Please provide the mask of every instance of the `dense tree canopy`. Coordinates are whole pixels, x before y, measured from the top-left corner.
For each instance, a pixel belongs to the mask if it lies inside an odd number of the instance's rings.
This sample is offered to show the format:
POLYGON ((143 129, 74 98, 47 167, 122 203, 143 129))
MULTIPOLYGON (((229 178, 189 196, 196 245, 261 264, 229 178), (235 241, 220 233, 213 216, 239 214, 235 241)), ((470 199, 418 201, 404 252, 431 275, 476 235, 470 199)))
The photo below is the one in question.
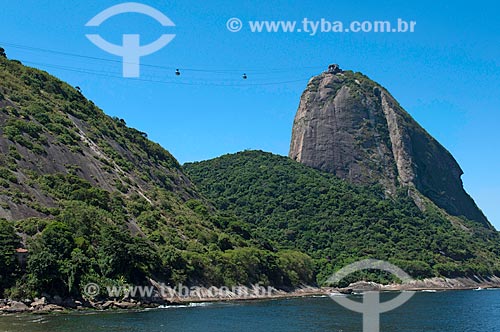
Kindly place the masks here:
POLYGON ((367 257, 390 260, 397 263, 415 277, 491 275, 500 273, 500 261, 498 257, 500 240, 497 233, 465 219, 447 216, 428 201, 426 212, 422 212, 408 195, 408 189, 403 189, 394 197, 386 197, 382 189, 376 186, 368 187, 354 186, 329 174, 318 171, 295 162, 287 158, 258 151, 247 151, 199 163, 185 164, 185 168, 201 191, 215 203, 216 207, 243 219, 251 231, 278 249, 297 249, 310 255, 317 261, 319 268, 319 281, 325 280, 331 272, 354 260, 367 257))

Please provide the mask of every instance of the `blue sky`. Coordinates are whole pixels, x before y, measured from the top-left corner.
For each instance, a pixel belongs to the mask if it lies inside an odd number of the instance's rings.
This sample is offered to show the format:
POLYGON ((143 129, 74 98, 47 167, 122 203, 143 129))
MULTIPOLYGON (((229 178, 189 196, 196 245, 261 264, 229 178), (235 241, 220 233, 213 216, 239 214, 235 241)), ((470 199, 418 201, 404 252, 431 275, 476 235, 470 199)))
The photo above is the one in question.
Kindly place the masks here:
POLYGON ((302 92, 309 78, 319 73, 331 63, 339 63, 342 68, 361 72, 385 86, 417 121, 450 150, 464 170, 463 184, 495 226, 500 230, 500 184, 498 144, 500 140, 500 22, 497 17, 500 7, 495 1, 459 1, 443 3, 432 1, 265 1, 173 1, 145 0, 140 2, 157 8, 175 23, 176 27, 163 27, 154 20, 140 14, 123 14, 110 19, 97 28, 85 27, 85 23, 101 11, 122 1, 61 1, 23 0, 3 2, 0 14, 0 41, 9 57, 46 70, 71 84, 80 86, 85 94, 108 114, 126 119, 128 125, 147 132, 151 139, 160 143, 182 162, 200 160, 246 149, 260 149, 283 155, 287 155, 293 118, 302 92), (238 16, 244 23, 250 20, 317 20, 324 18, 333 21, 395 20, 399 18, 417 21, 415 33, 319 33, 313 36, 303 33, 251 33, 247 25, 237 34, 227 31, 226 20, 238 16), (120 58, 104 52, 86 40, 87 33, 97 33, 112 43, 119 43, 124 33, 139 33, 143 43, 153 42, 162 33, 176 34, 175 39, 163 49, 141 59, 141 63, 160 67, 141 66, 141 81, 122 78, 120 58), (82 58, 20 47, 25 46, 98 58, 82 58), (183 70, 180 78, 174 75, 175 67, 183 70), (243 72, 248 74, 247 81, 240 78, 243 72))

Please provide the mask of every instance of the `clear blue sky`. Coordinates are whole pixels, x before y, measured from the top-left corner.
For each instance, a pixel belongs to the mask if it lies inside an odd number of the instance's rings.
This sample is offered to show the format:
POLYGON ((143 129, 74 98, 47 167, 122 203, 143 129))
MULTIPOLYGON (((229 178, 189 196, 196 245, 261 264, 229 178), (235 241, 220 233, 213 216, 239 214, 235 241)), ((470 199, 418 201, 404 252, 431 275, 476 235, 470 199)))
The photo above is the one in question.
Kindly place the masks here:
POLYGON ((362 72, 386 87, 413 116, 455 156, 465 172, 463 179, 466 188, 496 227, 500 230, 500 157, 497 146, 500 141, 500 21, 498 17, 500 6, 496 1, 423 1, 177 1, 144 0, 139 2, 153 6, 167 15, 177 26, 164 28, 152 19, 138 14, 124 14, 110 19, 98 28, 85 27, 85 23, 102 10, 121 1, 61 1, 23 0, 2 2, 0 16, 0 44, 6 48, 8 56, 46 70, 71 84, 80 86, 85 94, 108 114, 126 119, 128 124, 143 131, 174 154, 180 162, 202 160, 245 149, 260 149, 283 155, 287 155, 293 118, 307 80, 331 63, 339 63, 342 68, 362 72), (243 20, 279 20, 326 19, 348 22, 352 20, 395 20, 399 18, 417 21, 415 33, 393 34, 324 33, 312 36, 302 33, 251 33, 246 25, 238 34, 226 30, 226 20, 235 16, 243 20), (97 48, 86 39, 85 33, 98 33, 111 42, 119 43, 123 33, 140 33, 144 44, 153 41, 162 33, 175 33, 175 39, 161 51, 141 59, 142 63, 171 68, 142 67, 141 81, 120 78, 120 62, 94 60, 8 46, 15 44, 112 60, 120 59, 97 48), (100 73, 100 75, 64 70, 50 65, 64 66, 100 73), (154 80, 196 84, 192 85, 157 83, 146 80, 154 80), (185 69, 179 78, 173 74, 174 68, 185 69), (286 81, 296 82, 273 85, 251 85, 286 81), (248 74, 249 80, 240 79, 243 72, 248 74), (191 71, 187 69, 205 69, 212 72, 191 71))

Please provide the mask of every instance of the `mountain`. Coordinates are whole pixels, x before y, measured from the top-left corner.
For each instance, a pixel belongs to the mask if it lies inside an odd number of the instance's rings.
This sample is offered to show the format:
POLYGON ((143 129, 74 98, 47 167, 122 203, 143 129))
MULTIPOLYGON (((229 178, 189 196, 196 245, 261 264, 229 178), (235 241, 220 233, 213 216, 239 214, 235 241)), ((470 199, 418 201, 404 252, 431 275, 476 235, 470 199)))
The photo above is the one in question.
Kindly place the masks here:
POLYGON ((411 117, 383 87, 361 74, 342 70, 336 65, 331 65, 327 71, 311 79, 302 95, 293 125, 289 159, 259 151, 248 151, 183 166, 203 195, 211 199, 219 210, 234 214, 247 222, 257 235, 279 249, 296 248, 314 258, 318 268, 318 281, 323 281, 334 271, 357 259, 368 258, 385 259, 396 263, 415 277, 445 276, 449 277, 498 275, 500 267, 499 250, 499 235, 463 188, 461 177, 463 172, 451 154, 411 117))
POLYGON ((118 285, 131 282, 145 284, 149 278, 170 284, 211 285, 225 285, 262 283, 289 287, 299 283, 313 283, 310 257, 293 251, 280 252, 268 250, 269 245, 254 236, 238 218, 220 213, 197 190, 174 157, 159 145, 147 139, 147 134, 126 126, 124 119, 110 117, 83 96, 79 88, 74 88, 45 72, 24 66, 19 61, 7 59, 4 52, 0 52, 0 293, 11 298, 32 298, 43 293, 80 297, 84 285, 91 282, 101 285, 118 285), (16 261, 15 249, 28 249, 27 264, 16 261), (302 269, 294 269, 295 262, 303 262, 302 269))
POLYGON ((461 180, 462 170, 451 154, 416 122, 383 87, 360 73, 342 70, 336 65, 332 65, 329 70, 311 79, 302 95, 293 125, 289 157, 305 165, 331 173, 352 183, 369 185, 380 184, 384 187, 388 195, 393 195, 399 187, 407 187, 418 205, 424 196, 453 216, 463 216, 492 229, 487 219, 464 189, 461 180))
POLYGON ((450 277, 471 277, 500 275, 500 238, 498 233, 485 225, 460 217, 452 217, 429 200, 422 199, 420 209, 408 194, 408 189, 400 187, 391 196, 387 196, 383 185, 357 185, 329 173, 312 168, 285 157, 259 151, 246 151, 205 161, 185 164, 184 168, 202 193, 214 202, 217 208, 240 217, 249 225, 253 232, 277 249, 295 249, 306 253, 315 259, 320 283, 324 281, 335 271, 357 260, 367 258, 383 259, 395 263, 416 278, 439 276, 450 277))
POLYGON ((288 158, 257 151, 250 151, 181 166, 168 151, 148 139, 146 133, 128 127, 123 119, 109 117, 84 95, 78 87, 74 88, 47 73, 8 59, 0 47, 0 297, 23 299, 44 295, 79 298, 90 297, 82 292, 89 282, 102 286, 95 299, 107 299, 104 286, 143 285, 161 282, 172 285, 202 286, 269 285, 285 289, 324 282, 331 272, 356 259, 370 257, 392 260, 416 277, 439 276, 500 276, 500 242, 497 232, 487 224, 452 215, 418 192, 411 196, 407 187, 396 184, 388 195, 386 183, 367 184, 353 183, 333 174, 309 167, 288 158))

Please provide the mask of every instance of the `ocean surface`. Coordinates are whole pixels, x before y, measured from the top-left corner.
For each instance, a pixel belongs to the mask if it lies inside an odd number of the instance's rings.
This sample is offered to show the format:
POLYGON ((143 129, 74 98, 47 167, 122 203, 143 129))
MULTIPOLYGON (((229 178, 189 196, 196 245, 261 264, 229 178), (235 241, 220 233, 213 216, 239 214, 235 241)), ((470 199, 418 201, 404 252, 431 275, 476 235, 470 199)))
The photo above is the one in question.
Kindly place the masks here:
MULTIPOLYGON (((348 311, 328 297, 314 297, 308 298, 282 299, 225 303, 210 303, 179 307, 173 307, 135 312, 114 312, 39 316, 33 315, 8 316, 0 317, 0 332, 33 332, 43 331, 58 332, 135 331, 154 332, 158 331, 195 332, 256 332, 260 331, 285 332, 322 332, 326 331, 349 332, 362 332, 362 315, 348 311)), ((381 315, 381 332, 394 332, 398 331, 413 332, 500 332, 500 290, 483 290, 476 291, 419 292, 404 305, 390 312, 381 315)), ((387 300, 395 295, 383 294, 381 300, 387 300)))

